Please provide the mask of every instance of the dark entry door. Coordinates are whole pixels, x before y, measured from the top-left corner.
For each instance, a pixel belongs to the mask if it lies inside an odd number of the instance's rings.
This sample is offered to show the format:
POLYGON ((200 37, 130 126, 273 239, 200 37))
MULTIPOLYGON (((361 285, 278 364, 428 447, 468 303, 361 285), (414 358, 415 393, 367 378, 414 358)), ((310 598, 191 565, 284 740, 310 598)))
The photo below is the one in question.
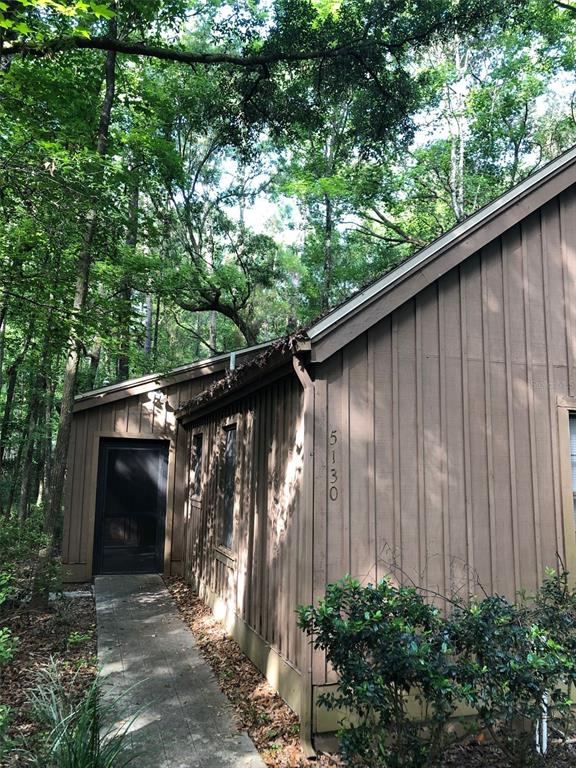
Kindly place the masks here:
POLYGON ((168 445, 159 441, 110 439, 100 441, 94 557, 94 573, 106 574, 119 573, 154 573, 163 571, 164 534, 166 503, 166 483, 168 456, 168 445))

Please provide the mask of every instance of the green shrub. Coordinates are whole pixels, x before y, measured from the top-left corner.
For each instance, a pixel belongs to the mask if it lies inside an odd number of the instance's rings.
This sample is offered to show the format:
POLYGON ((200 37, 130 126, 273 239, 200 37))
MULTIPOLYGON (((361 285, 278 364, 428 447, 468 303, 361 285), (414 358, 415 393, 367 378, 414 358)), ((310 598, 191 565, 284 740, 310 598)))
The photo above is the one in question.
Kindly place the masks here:
POLYGON ((567 574, 557 576, 551 572, 535 596, 512 604, 501 596, 489 596, 481 600, 447 600, 451 610, 445 616, 415 588, 394 585, 388 580, 366 587, 349 577, 327 587, 326 595, 317 607, 309 606, 299 608, 299 625, 313 640, 314 647, 324 650, 339 679, 335 692, 321 696, 320 703, 330 709, 341 708, 346 712, 340 733, 343 753, 353 764, 378 768, 419 768, 436 763, 453 737, 454 728, 448 725, 459 703, 467 703, 476 714, 472 728, 489 731, 502 751, 505 762, 517 768, 538 764, 542 759, 536 750, 535 731, 542 714, 545 699, 548 703, 548 716, 552 724, 562 723, 566 735, 572 726, 570 690, 576 682, 576 593, 568 587, 567 574), (420 712, 409 710, 415 701, 420 712))
POLYGON ((0 667, 1 667, 12 659, 14 654, 17 643, 17 638, 13 637, 12 633, 9 628, 4 627, 0 627, 0 667))
POLYGON ((479 601, 473 601, 470 605, 456 607, 449 620, 453 645, 458 656, 458 676, 467 700, 477 713, 479 725, 488 730, 511 764, 520 768, 541 762, 536 750, 534 734, 538 722, 541 717, 544 698, 548 695, 552 709, 557 710, 566 706, 565 681, 573 672, 573 662, 562 643, 549 630, 538 623, 539 613, 534 605, 514 604, 499 596, 491 596, 479 601))
POLYGON ((31 516, 22 524, 15 518, 0 518, 0 561, 3 565, 22 561, 27 559, 31 553, 37 553, 40 548, 46 544, 47 537, 43 529, 43 515, 41 510, 36 508, 31 516))
POLYGON ((323 695, 320 702, 329 709, 342 708, 353 714, 353 721, 346 721, 340 733, 343 754, 373 768, 416 768, 436 763, 447 742, 447 726, 461 696, 447 627, 438 609, 426 602, 414 588, 396 586, 386 579, 375 585, 361 586, 358 581, 346 576, 341 582, 327 586, 326 596, 316 608, 310 606, 299 609, 299 625, 313 638, 314 646, 325 650, 327 659, 339 676, 337 692, 323 695), (408 711, 411 701, 420 707, 421 720, 408 711))
POLYGON ((9 707, 5 705, 0 705, 0 761, 7 757, 9 752, 12 748, 12 742, 8 734, 8 729, 11 717, 11 711, 9 707))

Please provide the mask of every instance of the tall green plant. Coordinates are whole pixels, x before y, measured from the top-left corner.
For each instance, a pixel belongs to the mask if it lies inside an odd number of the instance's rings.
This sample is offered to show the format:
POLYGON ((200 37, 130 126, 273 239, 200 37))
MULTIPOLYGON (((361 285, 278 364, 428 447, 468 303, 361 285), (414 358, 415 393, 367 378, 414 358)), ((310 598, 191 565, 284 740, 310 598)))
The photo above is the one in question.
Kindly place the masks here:
POLYGON ((39 680, 29 697, 34 714, 40 724, 49 729, 43 747, 29 758, 32 765, 44 768, 123 768, 133 763, 137 756, 127 751, 128 733, 132 720, 119 729, 115 724, 115 713, 120 703, 119 699, 109 701, 102 696, 102 683, 97 677, 79 701, 70 693, 74 688, 73 682, 65 684, 62 671, 53 660, 49 667, 41 673, 39 680))

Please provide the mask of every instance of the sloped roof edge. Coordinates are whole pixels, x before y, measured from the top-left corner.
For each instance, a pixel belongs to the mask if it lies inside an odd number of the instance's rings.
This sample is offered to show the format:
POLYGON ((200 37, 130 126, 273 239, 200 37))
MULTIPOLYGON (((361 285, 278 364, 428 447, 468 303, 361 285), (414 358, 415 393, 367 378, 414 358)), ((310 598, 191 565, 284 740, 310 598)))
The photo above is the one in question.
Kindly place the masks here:
POLYGON ((233 355, 240 358, 253 353, 258 353, 267 349, 274 342, 266 342, 242 348, 223 353, 172 369, 166 373, 155 373, 113 384, 80 394, 75 397, 75 410, 80 410, 101 405, 113 396, 117 398, 128 397, 181 381, 216 370, 224 369, 233 355))
POLYGON ((253 384, 254 377, 259 378, 263 385, 266 381, 265 375, 279 367, 296 352, 299 344, 306 341, 306 331, 297 331, 271 343, 261 352, 236 368, 227 372, 224 378, 214 382, 206 389, 181 406, 176 412, 176 418, 181 419, 186 419, 212 405, 220 402, 223 398, 240 391, 248 384, 253 384))
MULTIPOLYGON (((498 216, 540 187, 574 164, 576 160, 576 145, 547 164, 482 208, 388 272, 312 324, 307 330, 307 334, 313 345, 343 323, 415 271, 436 258, 498 216)), ((559 191, 554 191, 550 198, 556 195, 559 191)))

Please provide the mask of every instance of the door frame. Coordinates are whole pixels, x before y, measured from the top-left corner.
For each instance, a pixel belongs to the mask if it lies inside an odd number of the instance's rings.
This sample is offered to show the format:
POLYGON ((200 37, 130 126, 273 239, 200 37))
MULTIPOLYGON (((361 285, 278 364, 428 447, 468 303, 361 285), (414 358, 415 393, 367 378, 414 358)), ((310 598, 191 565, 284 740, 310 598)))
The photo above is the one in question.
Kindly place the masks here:
POLYGON ((156 559, 158 566, 158 571, 164 570, 164 559, 168 477, 169 447, 166 442, 155 440, 132 440, 123 436, 114 438, 101 438, 99 445, 99 456, 97 472, 97 480, 95 510, 95 522, 93 542, 93 570, 96 565, 98 574, 102 574, 103 560, 103 545, 102 534, 105 517, 108 482, 107 460, 111 450, 120 449, 138 451, 138 443, 146 443, 144 450, 153 452, 164 465, 161 470, 163 488, 159 488, 157 502, 161 507, 161 516, 156 513, 156 535, 155 539, 156 559))
POLYGON ((157 441, 168 445, 168 455, 164 544, 163 571, 165 576, 170 576, 171 564, 172 540, 174 513, 174 497, 176 448, 174 436, 169 433, 157 434, 138 432, 116 432, 108 430, 94 432, 92 443, 92 459, 86 471, 87 480, 85 492, 85 497, 90 505, 87 517, 88 531, 86 557, 86 570, 90 578, 94 578, 93 563, 96 517, 98 470, 100 458, 100 446, 105 439, 157 441))

